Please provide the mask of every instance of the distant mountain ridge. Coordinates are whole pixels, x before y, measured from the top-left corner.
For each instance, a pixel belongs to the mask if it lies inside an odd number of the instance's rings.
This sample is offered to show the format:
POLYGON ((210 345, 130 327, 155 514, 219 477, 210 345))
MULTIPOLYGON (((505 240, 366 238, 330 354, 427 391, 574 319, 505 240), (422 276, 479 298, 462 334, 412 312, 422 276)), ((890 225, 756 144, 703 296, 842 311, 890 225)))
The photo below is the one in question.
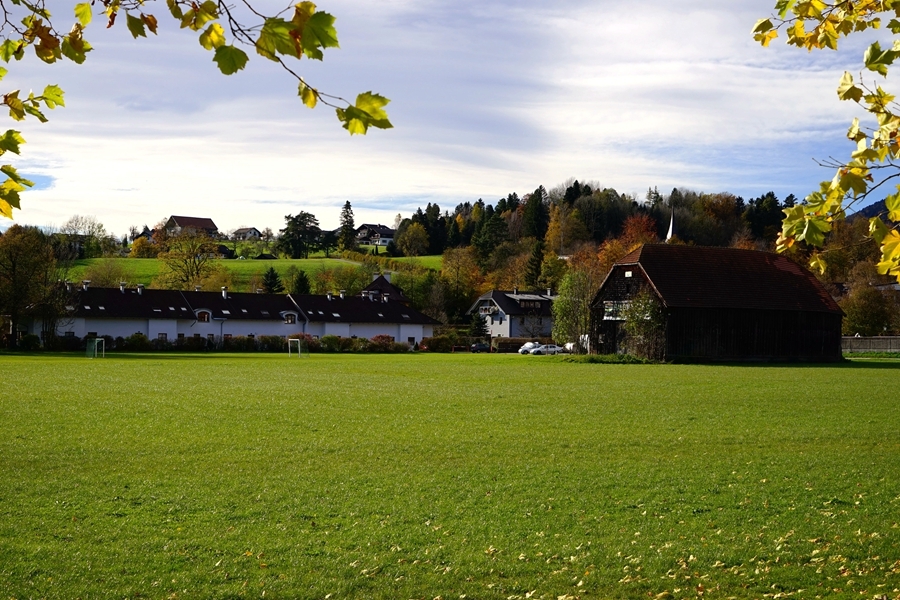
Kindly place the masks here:
POLYGON ((870 219, 881 214, 886 212, 886 205, 884 200, 881 200, 863 208, 849 216, 847 220, 852 221, 858 218, 870 219))

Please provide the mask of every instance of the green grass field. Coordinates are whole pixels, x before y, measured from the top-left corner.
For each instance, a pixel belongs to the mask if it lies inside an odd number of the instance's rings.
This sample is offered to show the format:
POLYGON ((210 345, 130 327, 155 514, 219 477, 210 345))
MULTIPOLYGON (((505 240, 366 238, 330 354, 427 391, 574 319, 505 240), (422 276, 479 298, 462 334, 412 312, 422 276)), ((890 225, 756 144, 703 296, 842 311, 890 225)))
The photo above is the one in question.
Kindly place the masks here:
POLYGON ((442 267, 442 255, 428 255, 430 256, 412 257, 400 257, 392 259, 400 262, 412 264, 435 270, 440 271, 442 267))
POLYGON ((0 598, 546 598, 896 598, 900 592, 900 406, 897 401, 900 361, 868 360, 830 366, 593 365, 514 355, 316 355, 300 360, 282 355, 121 355, 92 360, 77 356, 0 356, 0 598))
MULTIPOLYGON (((217 262, 233 273, 233 282, 237 291, 252 291, 247 289, 251 278, 255 275, 261 276, 269 267, 273 267, 283 276, 291 265, 305 271, 309 275, 326 269, 357 264, 340 259, 312 258, 294 260, 288 259, 268 260, 223 260, 217 262)), ((82 279, 86 270, 99 261, 114 261, 123 268, 128 277, 129 286, 141 283, 149 286, 158 274, 161 262, 155 259, 109 258, 76 260, 68 279, 76 281, 82 279)))

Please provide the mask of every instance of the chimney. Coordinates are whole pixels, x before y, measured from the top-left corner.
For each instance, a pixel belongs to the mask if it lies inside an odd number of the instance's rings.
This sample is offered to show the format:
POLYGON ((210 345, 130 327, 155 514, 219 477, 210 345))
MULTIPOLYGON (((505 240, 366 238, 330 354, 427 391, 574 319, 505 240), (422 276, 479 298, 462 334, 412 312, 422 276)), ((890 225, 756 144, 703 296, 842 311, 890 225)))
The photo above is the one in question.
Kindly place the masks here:
POLYGON ((138 295, 142 295, 142 293, 144 289, 144 284, 137 284, 136 288, 137 290, 138 295))
POLYGON ((119 283, 119 288, 121 293, 124 295, 127 284, 128 283, 123 281, 119 283))
POLYGON ((68 292, 72 292, 73 288, 73 283, 67 280, 65 282, 66 291, 68 292))
POLYGON ((342 289, 339 293, 340 294, 340 298, 341 300, 345 299, 345 295, 346 291, 342 289))
POLYGON ((86 280, 82 280, 82 284, 84 292, 85 291, 87 291, 89 286, 91 282, 91 280, 85 279, 86 280))
POLYGON ((382 293, 382 301, 383 303, 387 303, 388 301, 389 295, 388 293, 384 293, 383 295, 382 293))
POLYGON ((222 286, 221 289, 221 291, 223 299, 227 299, 228 298, 227 291, 228 290, 227 286, 222 286))
POLYGON ((196 292, 200 292, 202 290, 202 286, 198 285, 195 285, 194 287, 194 291, 196 292))
POLYGON ((552 290, 551 288, 547 288, 547 295, 548 297, 552 295, 552 290))
POLYGON ((327 292, 326 295, 328 301, 331 301, 333 297, 333 292, 327 292))
POLYGON ((256 291, 257 294, 262 294, 264 290, 262 289, 264 288, 257 288, 256 291))
POLYGON ((515 286, 513 291, 517 296, 518 292, 518 288, 519 287, 515 286))

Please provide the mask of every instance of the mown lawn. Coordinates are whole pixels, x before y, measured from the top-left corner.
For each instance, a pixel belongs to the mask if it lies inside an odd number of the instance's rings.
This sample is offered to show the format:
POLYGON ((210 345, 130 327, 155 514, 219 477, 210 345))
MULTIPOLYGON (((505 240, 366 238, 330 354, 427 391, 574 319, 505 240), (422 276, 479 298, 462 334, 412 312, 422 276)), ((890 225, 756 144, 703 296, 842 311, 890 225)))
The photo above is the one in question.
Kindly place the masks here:
POLYGON ((400 262, 407 263, 438 271, 440 271, 442 267, 442 255, 428 255, 430 256, 410 257, 400 257, 392 259, 400 262))
MULTIPOLYGON (((251 291, 248 286, 253 275, 261 276, 270 267, 274 267, 283 278, 289 267, 294 266, 311 276, 319 271, 340 266, 353 266, 357 264, 340 259, 312 258, 308 259, 246 260, 223 260, 216 262, 232 272, 235 291, 251 291)), ((158 259, 106 258, 77 260, 68 276, 70 280, 77 281, 82 279, 87 269, 99 261, 114 261, 125 271, 130 286, 142 283, 149 286, 158 275, 161 263, 158 259)))
POLYGON ((278 355, 123 355, 91 360, 77 356, 0 356, 0 598, 628 598, 897 597, 900 590, 900 410, 897 400, 900 361, 871 360, 826 367, 596 365, 568 363, 559 358, 485 355, 313 355, 305 360, 278 355))

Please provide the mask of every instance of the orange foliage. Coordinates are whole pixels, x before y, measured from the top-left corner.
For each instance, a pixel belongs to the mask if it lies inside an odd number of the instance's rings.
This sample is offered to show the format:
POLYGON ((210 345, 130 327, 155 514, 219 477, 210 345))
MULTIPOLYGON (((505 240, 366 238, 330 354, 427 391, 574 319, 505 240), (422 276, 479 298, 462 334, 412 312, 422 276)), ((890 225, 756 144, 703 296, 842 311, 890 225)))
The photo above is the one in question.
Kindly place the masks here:
POLYGON ((636 214, 628 217, 625 222, 623 228, 623 232, 619 239, 626 250, 626 253, 631 251, 643 244, 650 243, 655 243, 659 241, 656 231, 656 222, 649 215, 641 214, 636 214))

